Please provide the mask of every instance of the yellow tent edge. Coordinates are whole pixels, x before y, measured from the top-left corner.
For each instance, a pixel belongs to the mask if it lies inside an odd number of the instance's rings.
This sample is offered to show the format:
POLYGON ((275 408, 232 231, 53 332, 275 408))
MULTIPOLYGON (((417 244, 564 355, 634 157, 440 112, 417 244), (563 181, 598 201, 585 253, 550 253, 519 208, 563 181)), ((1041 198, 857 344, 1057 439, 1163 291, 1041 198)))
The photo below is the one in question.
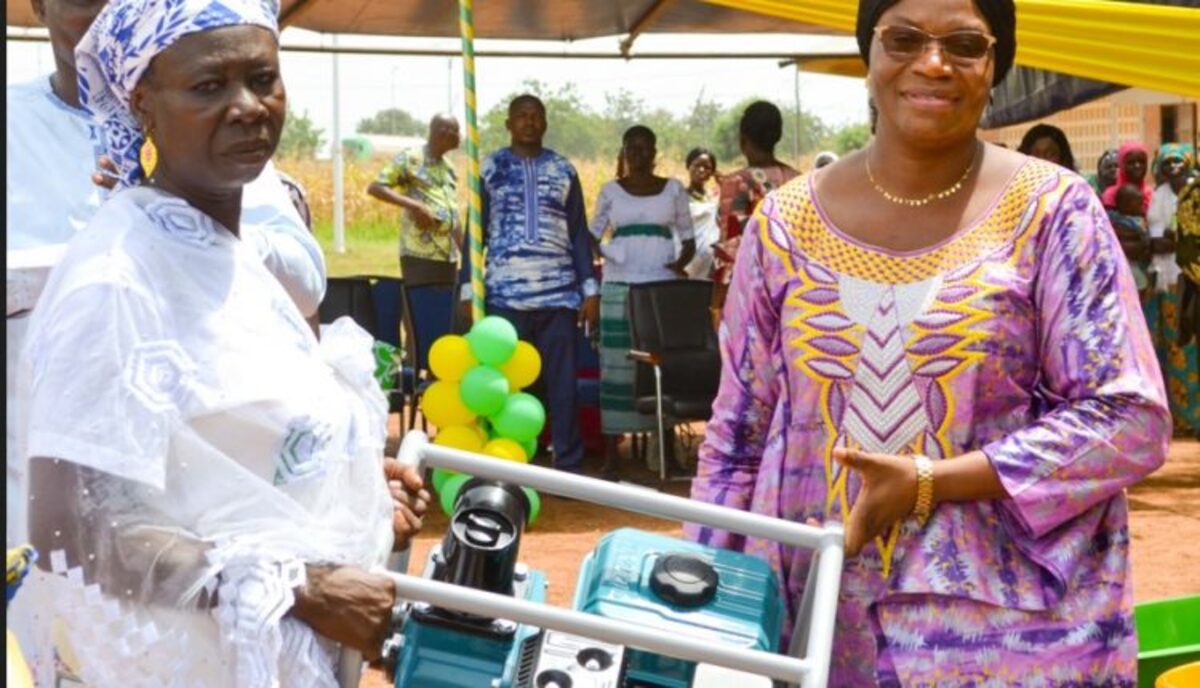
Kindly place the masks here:
MULTIPOLYGON (((1017 64, 1130 86, 1200 98, 1200 80, 1197 76, 1196 60, 1186 55, 1182 46, 1193 45, 1200 32, 1200 9, 1105 0, 1016 0, 1018 15, 1018 41, 1017 64), (1094 40, 1097 33, 1121 36, 1120 42, 1094 40), (1180 50, 1174 54, 1160 50, 1163 44, 1180 46, 1180 50)), ((780 0, 703 0, 708 3, 791 20, 817 24, 853 33, 858 3, 843 0, 813 0, 803 3, 780 0)), ((822 71, 815 65, 809 71, 822 71)))

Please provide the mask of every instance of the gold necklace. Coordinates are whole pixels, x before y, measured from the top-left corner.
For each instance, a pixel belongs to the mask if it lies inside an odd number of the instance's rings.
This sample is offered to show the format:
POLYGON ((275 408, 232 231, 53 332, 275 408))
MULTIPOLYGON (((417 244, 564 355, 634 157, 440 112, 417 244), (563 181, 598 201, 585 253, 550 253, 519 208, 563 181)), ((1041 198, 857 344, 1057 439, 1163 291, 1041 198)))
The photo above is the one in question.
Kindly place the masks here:
POLYGON ((959 192, 973 169, 975 159, 974 154, 970 163, 960 178, 951 186, 941 191, 930 194, 922 198, 911 199, 893 195, 883 188, 875 179, 872 173, 869 161, 869 154, 863 156, 868 178, 875 190, 889 202, 910 207, 922 207, 933 201, 947 198, 959 192))

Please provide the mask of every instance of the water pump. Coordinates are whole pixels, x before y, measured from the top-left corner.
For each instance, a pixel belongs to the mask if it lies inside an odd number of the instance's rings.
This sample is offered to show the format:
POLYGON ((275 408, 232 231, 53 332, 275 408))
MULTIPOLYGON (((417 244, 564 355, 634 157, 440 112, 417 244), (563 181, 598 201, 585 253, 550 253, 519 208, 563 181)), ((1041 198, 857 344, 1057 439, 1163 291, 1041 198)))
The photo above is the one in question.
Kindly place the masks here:
POLYGON ((822 528, 768 518, 645 490, 431 445, 416 431, 406 438, 399 459, 415 466, 429 465, 474 475, 459 492, 446 533, 427 558, 421 578, 394 573, 400 605, 385 653, 397 688, 770 688, 776 685, 825 687, 842 559, 842 535, 838 525, 822 528), (520 543, 531 506, 524 487, 651 515, 703 524, 815 550, 806 593, 800 604, 789 658, 777 646, 784 611, 777 578, 763 559, 630 528, 607 533, 582 563, 571 611, 546 605, 546 577, 518 562, 520 543))

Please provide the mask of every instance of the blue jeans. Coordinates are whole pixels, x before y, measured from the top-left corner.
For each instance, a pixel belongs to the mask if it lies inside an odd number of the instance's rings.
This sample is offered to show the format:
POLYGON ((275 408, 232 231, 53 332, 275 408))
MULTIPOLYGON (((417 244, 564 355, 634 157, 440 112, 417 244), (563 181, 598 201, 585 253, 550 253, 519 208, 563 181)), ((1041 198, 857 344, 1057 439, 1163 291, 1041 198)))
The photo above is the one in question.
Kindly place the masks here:
POLYGON ((520 338, 532 343, 542 357, 542 370, 538 380, 530 391, 542 400, 549 416, 556 468, 575 473, 582 472, 583 443, 578 420, 576 346, 577 311, 564 308, 518 311, 499 308, 489 308, 487 313, 503 317, 514 325, 520 338))

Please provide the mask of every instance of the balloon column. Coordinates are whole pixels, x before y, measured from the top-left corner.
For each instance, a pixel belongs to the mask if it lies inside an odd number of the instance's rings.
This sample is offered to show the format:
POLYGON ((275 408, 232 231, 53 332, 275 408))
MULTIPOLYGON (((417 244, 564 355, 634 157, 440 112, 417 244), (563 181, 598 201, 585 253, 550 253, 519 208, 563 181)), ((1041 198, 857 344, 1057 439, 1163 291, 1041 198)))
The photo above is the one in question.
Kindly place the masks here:
MULTIPOLYGON (((536 440, 545 425, 545 411, 540 401, 522 390, 532 384, 540 374, 541 360, 537 350, 528 342, 520 341, 512 324, 498 316, 488 316, 476 322, 465 336, 447 335, 436 340, 430 349, 429 366, 436 379, 422 395, 421 408, 426 419, 439 428, 433 444, 512 461, 528 462, 536 451, 536 440)), ((445 513, 451 514, 458 494, 470 476, 435 468, 433 482, 445 513)), ((540 498, 535 490, 524 488, 530 503, 529 525, 534 522, 540 510, 540 498)))

